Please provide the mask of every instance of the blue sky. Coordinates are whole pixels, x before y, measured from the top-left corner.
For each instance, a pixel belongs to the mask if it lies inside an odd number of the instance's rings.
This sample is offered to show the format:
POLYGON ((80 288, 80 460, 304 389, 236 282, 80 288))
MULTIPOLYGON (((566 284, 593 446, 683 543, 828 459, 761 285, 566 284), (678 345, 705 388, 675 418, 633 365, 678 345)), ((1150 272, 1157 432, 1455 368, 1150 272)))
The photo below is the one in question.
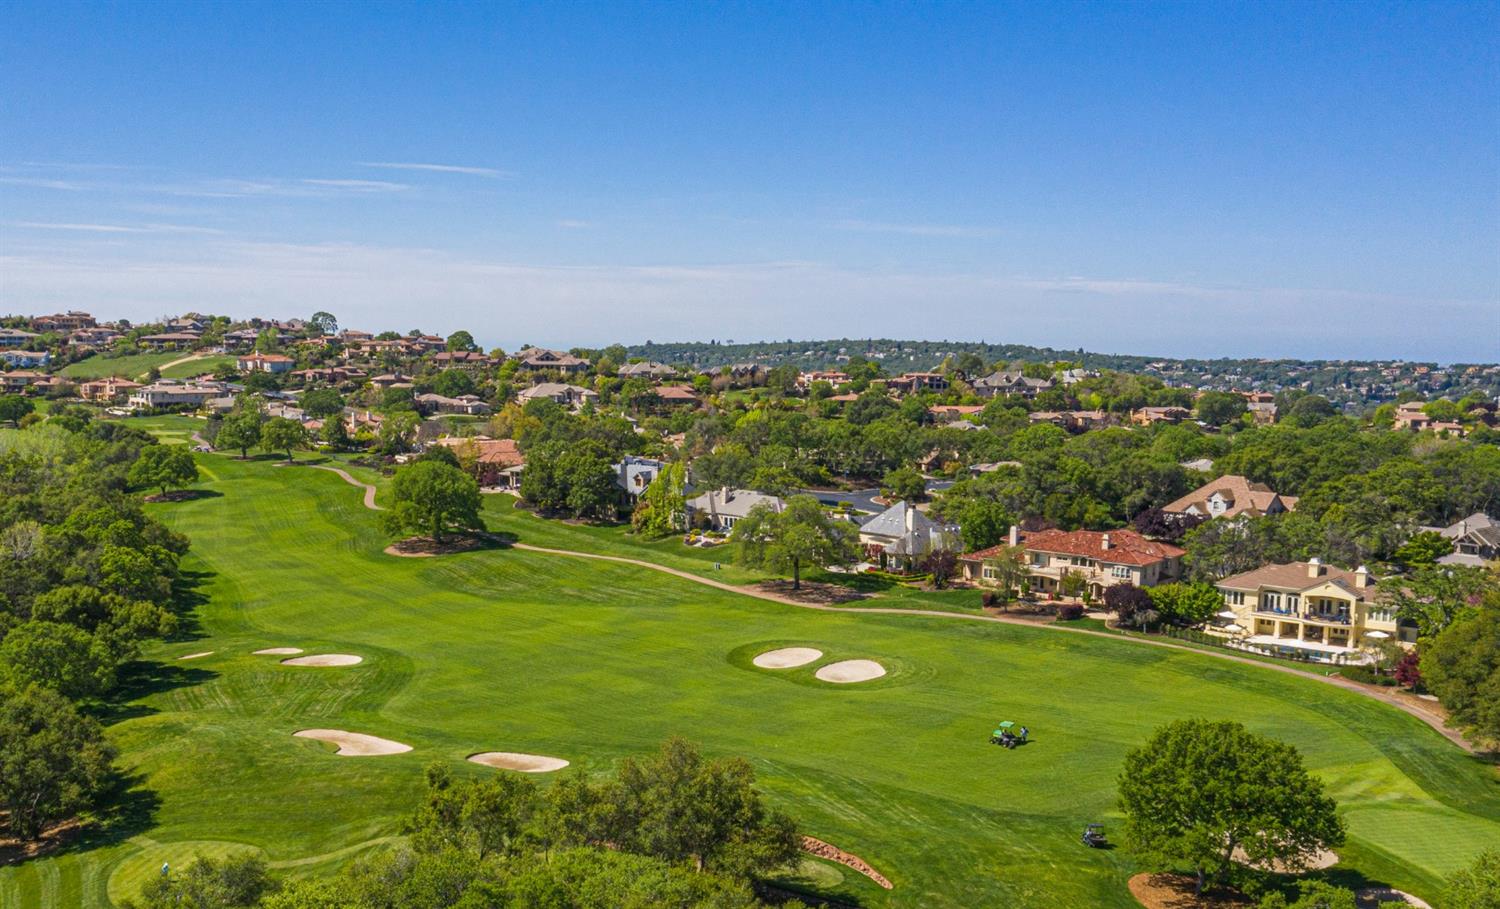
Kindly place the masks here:
POLYGON ((11 3, 0 5, 0 313, 78 307, 138 319, 188 310, 290 316, 328 308, 350 327, 472 331, 488 345, 847 336, 958 338, 1172 355, 1500 359, 1500 12, 1497 4, 695 4, 11 3))

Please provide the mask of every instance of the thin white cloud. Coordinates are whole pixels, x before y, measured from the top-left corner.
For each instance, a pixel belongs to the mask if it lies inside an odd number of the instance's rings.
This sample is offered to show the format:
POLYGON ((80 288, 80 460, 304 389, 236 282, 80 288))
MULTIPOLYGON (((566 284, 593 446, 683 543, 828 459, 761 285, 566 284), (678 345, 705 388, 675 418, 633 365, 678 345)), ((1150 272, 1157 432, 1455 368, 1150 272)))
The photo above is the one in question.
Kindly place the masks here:
POLYGON ((565 229, 585 229, 593 227, 593 223, 587 220, 569 219, 560 219, 555 222, 557 227, 565 229))
POLYGON ((410 162, 355 162, 360 166, 372 168, 459 174, 497 178, 512 175, 508 172, 488 167, 466 166, 432 163, 410 162))
POLYGON ((0 184, 69 191, 81 191, 90 187, 86 185, 70 181, 23 177, 0 177, 0 184))
POLYGON ((833 227, 840 230, 882 233, 892 233, 913 236, 979 239, 997 237, 1001 232, 998 228, 956 225, 920 223, 902 223, 875 221, 856 219, 845 219, 832 223, 833 227))
POLYGON ((354 179, 304 179, 300 182, 308 185, 364 192, 398 192, 410 189, 409 185, 385 181, 381 181, 354 179))
POLYGON ((9 223, 14 227, 30 229, 113 234, 140 234, 163 233, 203 234, 222 234, 220 230, 195 225, 163 224, 119 225, 115 224, 19 221, 9 223))

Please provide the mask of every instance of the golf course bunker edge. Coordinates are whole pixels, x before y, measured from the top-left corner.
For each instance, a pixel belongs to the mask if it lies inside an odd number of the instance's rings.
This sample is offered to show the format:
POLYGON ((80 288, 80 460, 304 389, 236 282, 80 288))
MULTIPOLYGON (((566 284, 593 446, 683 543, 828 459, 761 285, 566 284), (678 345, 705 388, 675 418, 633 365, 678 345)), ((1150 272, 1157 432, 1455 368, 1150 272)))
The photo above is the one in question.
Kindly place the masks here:
POLYGON ((838 684, 847 684, 874 680, 886 675, 886 669, 880 663, 866 659, 855 659, 831 663, 818 669, 814 674, 818 680, 838 684))
POLYGON ((342 667, 356 665, 363 661, 362 657, 350 654, 318 654, 292 658, 280 661, 282 665, 309 667, 342 667))
POLYGON ((405 753, 412 750, 411 746, 370 735, 331 729, 306 729, 292 733, 295 737, 312 739, 337 745, 336 754, 340 756, 378 756, 405 753))
POLYGON ((806 647, 787 647, 764 652, 753 658, 752 663, 757 667, 765 669, 787 669, 802 666, 820 659, 823 655, 822 651, 814 648, 806 647))
POLYGON ((526 773, 544 773, 557 771, 569 766, 570 761, 560 758, 523 753, 505 752, 482 752, 469 755, 466 760, 493 768, 511 770, 526 773))

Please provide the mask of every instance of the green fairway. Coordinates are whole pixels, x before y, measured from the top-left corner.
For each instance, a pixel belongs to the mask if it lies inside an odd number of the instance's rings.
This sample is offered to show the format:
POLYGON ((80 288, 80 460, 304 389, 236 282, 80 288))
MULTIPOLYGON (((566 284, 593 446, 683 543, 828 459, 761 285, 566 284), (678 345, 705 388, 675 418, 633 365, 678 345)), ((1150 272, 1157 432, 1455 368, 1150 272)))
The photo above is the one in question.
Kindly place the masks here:
POLYGON ((60 375, 74 380, 84 380, 115 376, 141 381, 152 367, 160 370, 163 377, 180 379, 211 373, 224 366, 233 366, 236 360, 234 355, 222 354, 197 357, 186 362, 177 362, 193 355, 189 352, 144 353, 110 358, 97 355, 69 365, 60 371, 60 375))
MULTIPOLYGON (((1077 843, 1084 822, 1115 824, 1115 779, 1126 751, 1167 720, 1192 716, 1235 720, 1296 745, 1339 802, 1352 834, 1344 855, 1351 870, 1433 898, 1439 879, 1500 838, 1500 785, 1494 770, 1405 713, 1317 681, 1132 641, 938 617, 835 614, 766 602, 635 566, 504 549, 430 559, 391 558, 359 491, 328 471, 202 455, 204 498, 150 507, 153 514, 194 541, 186 566, 197 586, 197 637, 154 648, 160 664, 109 730, 138 786, 103 832, 56 855, 0 871, 0 906, 107 906, 169 862, 178 867, 197 852, 259 851, 287 874, 323 874, 370 849, 386 848, 420 793, 422 766, 441 759, 460 773, 494 773, 463 761, 478 751, 516 751, 563 757, 584 772, 599 772, 681 733, 713 755, 742 755, 754 762, 762 787, 811 834, 864 858, 896 885, 891 892, 840 866, 810 861, 801 877, 830 895, 867 906, 1132 907, 1124 882, 1137 868, 1124 850, 1091 850, 1077 843), (349 759, 291 733, 313 726, 373 734, 413 746, 407 754, 349 759), (365 662, 347 669, 293 668, 251 651, 269 646, 361 655, 365 662), (839 687, 814 679, 818 666, 844 659, 877 659, 890 673, 877 681, 839 687), (750 660, 765 649, 814 646, 825 656, 796 670, 757 670, 750 660), (1003 718, 1030 726, 1032 743, 1012 752, 986 744, 989 731, 1003 718)), ((736 584, 753 578, 740 568, 713 566, 729 553, 631 541, 618 530, 564 526, 515 511, 508 495, 487 497, 486 520, 528 543, 642 558, 736 584)), ((151 429, 187 435, 194 422, 170 418, 151 429)), ((952 597, 937 596, 927 608, 965 608, 952 597)), ((930 595, 901 591, 914 606, 930 595)))

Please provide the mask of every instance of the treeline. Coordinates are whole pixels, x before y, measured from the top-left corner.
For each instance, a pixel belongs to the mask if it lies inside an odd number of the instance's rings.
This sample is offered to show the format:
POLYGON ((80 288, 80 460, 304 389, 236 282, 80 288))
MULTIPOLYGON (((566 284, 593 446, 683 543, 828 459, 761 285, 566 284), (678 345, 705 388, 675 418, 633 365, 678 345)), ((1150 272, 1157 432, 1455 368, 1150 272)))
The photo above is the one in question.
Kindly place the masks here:
POLYGON ((514 773, 458 781, 443 764, 428 767, 425 799, 405 824, 406 846, 349 865, 332 879, 284 881, 274 878, 259 858, 201 859, 184 869, 152 880, 126 909, 261 907, 265 909, 668 909, 759 909, 754 883, 795 863, 801 845, 791 818, 764 805, 749 764, 741 759, 708 760, 682 739, 671 739, 646 760, 625 759, 612 777, 595 782, 578 773, 545 788, 514 773))
POLYGON ((113 423, 91 422, 82 409, 21 430, 0 430, 0 811, 9 834, 23 840, 37 840, 50 826, 92 807, 111 782, 113 753, 92 713, 116 691, 122 668, 137 657, 144 642, 174 633, 178 620, 171 608, 179 561, 189 542, 144 514, 130 486, 152 484, 178 459, 157 457, 161 447, 147 434, 113 423))

